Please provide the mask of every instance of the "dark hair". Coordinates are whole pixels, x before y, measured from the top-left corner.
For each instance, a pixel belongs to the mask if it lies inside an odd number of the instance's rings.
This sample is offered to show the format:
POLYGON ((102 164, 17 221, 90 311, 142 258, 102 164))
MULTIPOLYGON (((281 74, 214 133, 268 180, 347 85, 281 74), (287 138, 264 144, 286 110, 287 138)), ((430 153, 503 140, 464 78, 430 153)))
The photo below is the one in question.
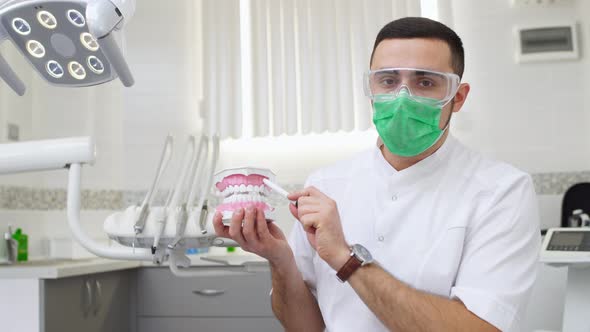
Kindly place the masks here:
POLYGON ((376 38, 371 56, 370 64, 372 64, 374 52, 381 41, 388 39, 403 39, 418 38, 435 39, 443 41, 449 46, 451 54, 451 63, 454 73, 462 77, 464 70, 464 51, 462 42, 460 38, 452 29, 441 23, 427 18, 419 17, 407 17, 395 20, 387 24, 381 29, 376 38))

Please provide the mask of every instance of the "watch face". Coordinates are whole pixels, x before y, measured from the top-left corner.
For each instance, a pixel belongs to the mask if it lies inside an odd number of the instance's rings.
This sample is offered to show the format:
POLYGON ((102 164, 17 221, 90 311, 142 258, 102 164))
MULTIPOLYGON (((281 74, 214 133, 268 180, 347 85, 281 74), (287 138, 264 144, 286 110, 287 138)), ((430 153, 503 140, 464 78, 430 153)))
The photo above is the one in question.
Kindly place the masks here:
POLYGON ((363 263, 364 264, 372 262, 372 257, 370 253, 366 248, 359 244, 356 244, 352 246, 352 251, 354 255, 360 259, 363 263))

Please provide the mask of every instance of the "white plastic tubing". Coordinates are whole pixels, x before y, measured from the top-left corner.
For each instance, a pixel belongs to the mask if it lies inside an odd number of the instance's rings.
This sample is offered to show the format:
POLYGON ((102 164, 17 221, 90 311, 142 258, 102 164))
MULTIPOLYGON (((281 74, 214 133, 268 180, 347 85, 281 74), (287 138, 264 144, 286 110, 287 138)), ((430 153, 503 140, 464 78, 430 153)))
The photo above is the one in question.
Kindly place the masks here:
POLYGON ((75 239, 86 249, 90 252, 98 256, 107 258, 123 260, 137 260, 152 261, 152 255, 150 249, 138 248, 116 248, 103 245, 97 242, 85 233, 80 224, 81 192, 81 164, 75 163, 70 165, 67 195, 67 207, 68 223, 75 239))

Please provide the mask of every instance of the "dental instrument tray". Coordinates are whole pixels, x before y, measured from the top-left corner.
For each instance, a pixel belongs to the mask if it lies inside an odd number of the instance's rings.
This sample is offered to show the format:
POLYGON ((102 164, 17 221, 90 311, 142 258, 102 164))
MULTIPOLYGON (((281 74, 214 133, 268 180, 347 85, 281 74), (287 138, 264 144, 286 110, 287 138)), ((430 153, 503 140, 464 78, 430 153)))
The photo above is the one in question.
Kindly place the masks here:
POLYGON ((155 194, 161 179, 165 172, 172 154, 172 136, 166 139, 155 177, 142 203, 131 206, 124 210, 111 215, 104 221, 104 230, 111 239, 124 246, 136 248, 151 248, 153 255, 160 251, 163 255, 166 248, 200 248, 213 246, 224 241, 217 238, 211 224, 212 214, 207 214, 207 197, 211 190, 212 178, 219 151, 219 143, 217 137, 212 140, 203 136, 197 144, 194 136, 189 137, 187 148, 174 188, 169 191, 164 205, 154 206, 155 194))

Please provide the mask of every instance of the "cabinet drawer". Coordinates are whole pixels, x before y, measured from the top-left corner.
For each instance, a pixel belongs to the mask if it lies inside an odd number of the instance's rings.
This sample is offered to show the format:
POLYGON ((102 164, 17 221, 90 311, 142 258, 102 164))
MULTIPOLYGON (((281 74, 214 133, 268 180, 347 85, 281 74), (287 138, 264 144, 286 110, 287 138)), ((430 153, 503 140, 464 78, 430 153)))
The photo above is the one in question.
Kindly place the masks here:
POLYGON ((269 294, 271 287, 270 271, 251 273, 252 274, 231 275, 231 269, 217 268, 198 268, 204 275, 200 277, 183 278, 175 276, 166 268, 146 268, 138 271, 138 316, 159 316, 222 317, 226 316, 239 317, 253 316, 262 317, 273 317, 269 294), (216 275, 211 275, 212 271, 216 275))
POLYGON ((282 327, 278 321, 273 318, 258 317, 256 318, 140 318, 138 321, 138 332, 230 332, 268 332, 283 331, 282 327))
POLYGON ((119 271, 115 272, 102 273, 51 280, 43 280, 42 306, 43 332, 100 332, 104 331, 115 332, 127 332, 131 330, 131 312, 134 271, 119 271))

